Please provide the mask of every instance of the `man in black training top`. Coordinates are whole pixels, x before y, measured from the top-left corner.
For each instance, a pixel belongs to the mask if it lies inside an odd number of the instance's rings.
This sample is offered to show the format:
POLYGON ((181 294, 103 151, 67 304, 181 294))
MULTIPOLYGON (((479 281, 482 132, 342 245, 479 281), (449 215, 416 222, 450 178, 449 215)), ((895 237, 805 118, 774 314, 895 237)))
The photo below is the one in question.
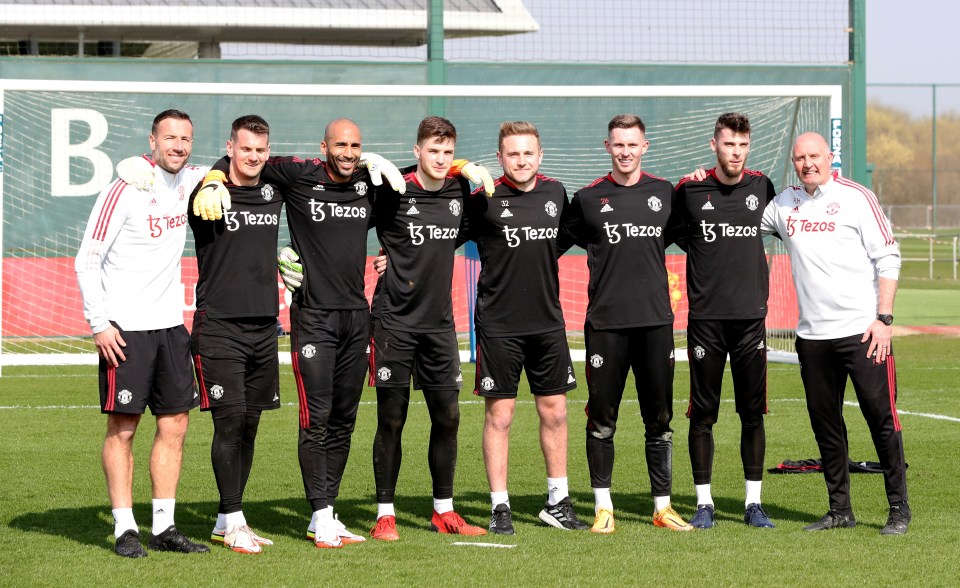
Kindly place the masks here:
POLYGON ((641 171, 641 161, 649 146, 644 123, 636 115, 622 114, 610 120, 605 146, 612 159, 612 172, 575 193, 560 230, 559 251, 564 251, 575 243, 587 250, 590 273, 585 331, 588 391, 586 439, 587 456, 595 502, 595 521, 591 531, 604 534, 615 532, 611 487, 614 461, 614 435, 627 376, 633 369, 640 410, 645 428, 645 454, 654 502, 653 525, 677 531, 687 531, 692 529, 671 506, 672 474, 672 413, 674 364, 673 320, 664 252, 673 237, 675 191, 670 183, 641 171))
POLYGON ((242 510, 242 497, 252 467, 256 437, 262 411, 280 408, 276 326, 278 303, 275 252, 282 201, 279 191, 272 185, 261 181, 260 173, 269 156, 269 126, 260 116, 248 115, 234 120, 226 149, 230 164, 225 184, 230 193, 232 208, 223 218, 214 222, 203 221, 195 212, 189 215, 189 223, 195 239, 198 266, 197 301, 191 336, 192 350, 201 397, 201 410, 211 411, 214 426, 211 459, 220 498, 217 519, 211 538, 240 553, 255 554, 272 542, 250 530, 242 510))
POLYGON ((485 398, 483 453, 491 495, 492 514, 489 530, 498 534, 514 534, 507 485, 509 437, 515 409, 521 370, 525 370, 540 420, 539 436, 546 466, 548 497, 539 517, 546 524, 562 529, 586 530, 590 528, 578 520, 569 497, 567 473, 567 413, 566 392, 576 387, 559 298, 559 278, 555 246, 559 221, 568 201, 563 184, 537 173, 543 156, 538 129, 529 122, 504 122, 500 128, 497 156, 505 175, 497 180, 494 195, 488 199, 478 191, 467 200, 467 227, 461 238, 476 241, 482 266, 477 287, 475 325, 477 336, 477 367, 474 393, 485 398))
POLYGON ((466 177, 451 177, 456 139, 455 127, 448 120, 431 115, 420 122, 414 153, 417 164, 403 170, 407 193, 378 198, 376 205, 377 234, 387 258, 387 269, 378 281, 372 308, 370 373, 377 390, 378 427, 372 448, 378 510, 373 539, 398 540, 394 496, 401 463, 401 437, 409 405, 411 375, 416 389, 422 389, 431 420, 428 460, 433 482, 433 505, 432 528, 441 533, 482 536, 487 530, 466 523, 453 509, 453 489, 459 419, 458 395, 462 382, 451 295, 454 256, 464 210, 464 199, 471 193, 466 177))
POLYGON ((679 209, 684 217, 687 254, 686 277, 689 302, 688 347, 690 368, 689 447, 698 507, 690 523, 699 528, 711 528, 714 523, 714 505, 711 490, 714 445, 712 429, 718 417, 724 367, 729 353, 736 406, 741 422, 741 452, 746 490, 744 522, 748 525, 761 528, 774 526, 761 505, 761 489, 765 444, 763 417, 767 411, 765 322, 769 284, 765 252, 759 228, 765 206, 776 195, 771 181, 761 173, 744 168, 750 148, 750 123, 745 115, 728 112, 717 119, 711 147, 716 153, 718 165, 707 171, 702 180, 684 179, 677 186, 679 209))

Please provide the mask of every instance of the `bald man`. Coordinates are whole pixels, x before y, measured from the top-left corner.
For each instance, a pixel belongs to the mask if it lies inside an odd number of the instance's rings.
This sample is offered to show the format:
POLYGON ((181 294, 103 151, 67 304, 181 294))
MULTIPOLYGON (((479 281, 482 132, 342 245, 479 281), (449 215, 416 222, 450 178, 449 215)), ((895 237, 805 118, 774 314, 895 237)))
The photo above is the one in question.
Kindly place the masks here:
POLYGON ((900 252, 890 225, 872 191, 839 175, 839 170, 832 169, 833 156, 824 137, 814 132, 799 135, 793 150, 793 165, 802 185, 787 188, 768 205, 764 213, 762 231, 779 235, 789 252, 800 311, 796 342, 810 421, 820 450, 831 509, 819 520, 805 527, 808 532, 856 526, 850 499, 846 429, 842 414, 844 390, 848 376, 852 381, 859 404, 871 432, 884 475, 885 488, 890 507, 881 535, 905 535, 912 516, 908 503, 902 431, 895 404, 897 393, 895 365, 891 339, 894 301, 901 262, 900 252))

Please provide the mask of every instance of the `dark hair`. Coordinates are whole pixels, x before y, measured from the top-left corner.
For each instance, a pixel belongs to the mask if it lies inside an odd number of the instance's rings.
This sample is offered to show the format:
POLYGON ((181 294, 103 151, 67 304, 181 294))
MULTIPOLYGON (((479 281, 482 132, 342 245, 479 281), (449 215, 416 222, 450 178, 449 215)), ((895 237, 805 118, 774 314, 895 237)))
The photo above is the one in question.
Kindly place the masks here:
POLYGON ((174 109, 169 109, 160 113, 154 118, 151 131, 151 134, 156 135, 159 124, 165 119, 170 118, 189 121, 192 126, 192 121, 187 113, 174 109))
POLYGON ((428 116, 422 120, 418 128, 417 137, 417 144, 422 144, 428 139, 436 138, 441 139, 450 139, 455 142, 457 137, 457 133, 453 124, 448 120, 442 117, 436 116, 428 116))
POLYGON ((263 118, 258 115, 251 114, 242 116, 234 120, 232 124, 231 135, 231 140, 237 141, 238 132, 242 129, 257 135, 265 135, 269 136, 269 125, 263 118))
POLYGON ((638 116, 631 114, 621 114, 612 118, 608 124, 608 133, 617 128, 622 129, 639 128, 641 132, 645 134, 646 129, 644 123, 638 116))
POLYGON ((718 119, 715 126, 714 138, 718 137, 724 129, 728 129, 734 133, 750 135, 750 122, 746 115, 735 112, 729 112, 721 115, 718 119))

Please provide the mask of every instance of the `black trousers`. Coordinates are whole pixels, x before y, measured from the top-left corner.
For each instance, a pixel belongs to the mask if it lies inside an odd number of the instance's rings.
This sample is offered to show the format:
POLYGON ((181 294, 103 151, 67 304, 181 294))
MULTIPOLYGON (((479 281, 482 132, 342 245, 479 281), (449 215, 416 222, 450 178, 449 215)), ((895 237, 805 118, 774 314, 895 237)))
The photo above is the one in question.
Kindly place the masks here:
POLYGON ((861 335, 829 340, 813 340, 797 338, 796 347, 798 353, 810 420, 820 452, 829 497, 830 509, 846 514, 852 511, 849 489, 848 453, 846 429, 842 413, 845 386, 848 376, 852 381, 861 410, 869 428, 883 472, 886 492, 889 504, 896 505, 907 501, 905 462, 901 427, 895 407, 897 392, 894 355, 892 348, 884 363, 878 365, 865 355, 870 342, 860 343, 861 335))

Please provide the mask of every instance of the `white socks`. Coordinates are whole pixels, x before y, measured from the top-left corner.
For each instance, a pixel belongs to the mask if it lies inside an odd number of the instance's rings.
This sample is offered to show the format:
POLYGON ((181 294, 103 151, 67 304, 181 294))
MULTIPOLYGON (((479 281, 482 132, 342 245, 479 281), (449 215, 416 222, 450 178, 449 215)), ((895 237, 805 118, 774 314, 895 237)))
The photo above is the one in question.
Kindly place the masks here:
POLYGON ((610 488, 593 488, 595 500, 595 513, 602 509, 608 510, 612 512, 613 510, 612 500, 610 492, 610 488))
POLYGON ((547 479, 548 494, 547 503, 551 506, 555 505, 569 495, 568 488, 568 481, 567 477, 555 478, 548 478, 547 479))
POLYGON ((704 484, 702 485, 695 485, 696 499, 697 505, 708 505, 713 506, 714 504, 711 492, 711 484, 704 484))
POLYGON ((132 508, 120 508, 118 509, 113 509, 112 512, 115 526, 114 531, 115 538, 119 538, 122 534, 128 530, 138 531, 138 528, 134 518, 132 508))
POLYGON ((505 491, 495 491, 490 493, 491 501, 491 509, 495 508, 498 504, 505 504, 509 507, 510 505, 509 500, 508 491, 504 490, 505 491))
POLYGON ((453 505, 453 498, 444 499, 440 499, 434 498, 433 503, 434 510, 439 514, 443 514, 454 510, 453 505))
POLYGON ((152 501, 153 511, 153 516, 152 531, 153 535, 158 535, 174 524, 175 499, 158 499, 154 498, 152 501))
POLYGON ((654 496, 654 504, 655 512, 658 512, 671 505, 670 496, 654 496))
POLYGON ((762 481, 756 481, 746 480, 745 483, 746 490, 745 491, 745 506, 751 504, 755 503, 759 504, 761 501, 761 491, 762 481))
POLYGON ((377 520, 385 516, 395 516, 395 511, 393 503, 377 503, 377 520))

